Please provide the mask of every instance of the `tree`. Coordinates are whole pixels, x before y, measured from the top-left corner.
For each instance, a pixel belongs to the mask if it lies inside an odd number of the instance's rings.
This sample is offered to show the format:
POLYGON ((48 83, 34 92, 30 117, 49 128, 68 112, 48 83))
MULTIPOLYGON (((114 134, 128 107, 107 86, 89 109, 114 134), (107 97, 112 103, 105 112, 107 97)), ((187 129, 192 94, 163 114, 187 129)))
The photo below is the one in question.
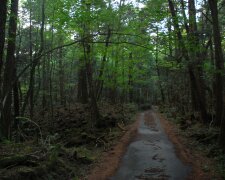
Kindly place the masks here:
POLYGON ((213 34, 215 50, 215 61, 216 69, 215 76, 216 80, 215 84, 216 90, 215 94, 216 104, 215 108, 216 116, 215 118, 216 122, 221 122, 221 128, 220 139, 220 143, 223 147, 225 150, 225 142, 224 144, 225 138, 225 124, 224 115, 223 88, 223 83, 224 77, 223 79, 224 67, 224 62, 222 49, 221 40, 220 29, 219 25, 218 12, 217 0, 210 0, 208 1, 211 12, 212 20, 213 34))
POLYGON ((7 2, 9 1, 5 0, 3 0, 1 1, 0 12, 0 97, 1 99, 2 90, 1 92, 2 88, 2 78, 3 62, 4 53, 5 37, 5 28, 6 24, 7 10, 7 2))
POLYGON ((180 29, 178 21, 178 17, 175 10, 174 4, 172 0, 168 0, 170 12, 171 12, 172 17, 175 30, 178 40, 178 44, 181 50, 183 56, 188 64, 188 69, 190 80, 191 91, 192 101, 193 110, 196 111, 200 111, 201 115, 201 119, 203 122, 207 122, 208 118, 207 107, 205 99, 204 81, 202 78, 202 74, 201 65, 202 67, 201 51, 200 53, 201 48, 199 44, 197 27, 196 18, 196 14, 195 3, 193 0, 189 0, 188 2, 189 18, 189 25, 188 27, 186 20, 187 22, 186 16, 184 10, 184 5, 182 2, 182 8, 184 19, 184 23, 185 25, 188 38, 188 48, 185 44, 185 41, 180 29))
POLYGON ((11 133, 12 114, 11 110, 12 98, 12 93, 13 84, 15 80, 14 72, 16 67, 15 66, 15 58, 16 38, 17 27, 18 7, 18 0, 12 0, 11 3, 11 9, 9 22, 8 43, 6 60, 4 73, 3 90, 3 96, 2 100, 3 106, 1 121, 1 128, 2 136, 7 139, 10 139, 11 133))

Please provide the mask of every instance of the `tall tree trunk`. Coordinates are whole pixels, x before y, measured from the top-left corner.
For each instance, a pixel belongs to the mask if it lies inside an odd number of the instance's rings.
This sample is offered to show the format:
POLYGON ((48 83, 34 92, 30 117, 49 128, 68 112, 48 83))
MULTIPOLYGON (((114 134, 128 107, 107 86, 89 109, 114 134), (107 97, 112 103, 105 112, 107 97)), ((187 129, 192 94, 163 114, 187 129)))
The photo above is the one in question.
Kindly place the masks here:
MULTIPOLYGON (((18 131, 19 119, 16 118, 20 116, 20 108, 22 99, 19 97, 21 97, 20 94, 21 88, 20 90, 20 85, 19 81, 17 81, 14 83, 13 90, 14 108, 14 126, 16 130, 17 139, 19 137, 18 135, 18 131)), ((19 40, 17 44, 18 44, 16 51, 16 59, 14 71, 14 77, 17 77, 17 70, 18 62, 20 61, 20 57, 19 53, 21 50, 21 45, 22 37, 20 31, 21 33, 21 26, 19 26, 18 31, 19 40)))
POLYGON ((130 63, 129 61, 128 74, 128 81, 129 95, 129 102, 133 102, 133 98, 134 100, 133 95, 134 97, 133 93, 134 95, 133 86, 133 53, 131 53, 133 52, 129 53, 129 59, 130 63))
POLYGON ((65 81, 64 72, 63 57, 63 50, 61 47, 59 50, 59 81, 60 97, 60 104, 64 106, 66 101, 65 96, 64 89, 65 81))
POLYGON ((101 95, 103 87, 104 80, 102 79, 104 71, 106 61, 107 55, 109 44, 110 37, 111 35, 111 31, 109 26, 108 25, 108 30, 105 43, 105 47, 103 56, 100 68, 100 70, 97 82, 96 89, 97 99, 99 99, 101 95))
POLYGON ((77 97, 78 101, 84 104, 88 103, 88 98, 87 79, 86 70, 84 64, 84 59, 80 59, 79 62, 78 77, 78 92, 77 97))
POLYGON ((224 111, 223 92, 223 83, 224 77, 223 79, 224 69, 224 62, 222 48, 221 41, 221 37, 219 24, 218 15, 218 11, 217 0, 209 0, 209 5, 211 12, 212 19, 213 25, 213 34, 215 50, 215 63, 216 67, 215 82, 216 87, 215 91, 216 108, 215 106, 216 116, 215 118, 216 122, 221 122, 221 128, 220 139, 220 143, 223 147, 225 151, 225 121, 223 116, 224 111))
POLYGON ((118 77, 118 69, 119 59, 119 55, 120 49, 119 51, 119 46, 117 46, 116 49, 117 54, 116 55, 114 64, 111 65, 115 67, 113 67, 112 76, 112 84, 111 91, 109 97, 110 97, 110 101, 114 104, 116 103, 118 95, 117 89, 118 83, 117 79, 118 77))
MULTIPOLYGON (((112 87, 110 89, 109 96, 110 100, 114 105, 117 101, 118 95, 118 88, 117 90, 118 83, 118 79, 117 81, 118 75, 118 70, 119 60, 119 56, 121 49, 120 45, 116 46, 115 51, 116 53, 113 52, 113 55, 116 54, 115 60, 113 65, 112 63, 113 68, 112 75, 112 87)), ((118 20, 117 24, 116 29, 118 32, 121 30, 122 24, 122 12, 121 10, 125 3, 125 0, 121 0, 119 1, 118 14, 118 20)), ((120 42, 121 36, 117 36, 117 42, 120 42)))
POLYGON ((157 27, 157 31, 156 44, 156 52, 155 57, 156 67, 157 73, 159 80, 159 85, 161 94, 162 102, 165 103, 165 97, 162 85, 161 76, 159 66, 158 60, 159 62, 158 54, 159 48, 158 50, 159 36, 158 29, 157 27))
POLYGON ((29 101, 30 109, 30 116, 31 120, 33 118, 34 108, 34 91, 35 81, 36 67, 38 64, 40 59, 39 59, 35 57, 39 57, 42 53, 44 49, 44 34, 45 16, 45 0, 42 0, 42 13, 41 11, 42 16, 40 32, 40 40, 41 38, 40 48, 34 58, 33 57, 32 53, 33 55, 32 37, 32 32, 31 13, 31 8, 30 11, 30 20, 29 39, 29 52, 30 60, 32 63, 30 71, 29 88, 25 97, 21 112, 22 117, 23 116, 25 112, 28 103, 29 101))
MULTIPOLYGON (((51 68, 49 69, 51 69, 49 73, 49 91, 50 101, 51 117, 51 121, 49 122, 52 127, 54 124, 54 120, 53 122, 54 116, 53 118, 54 114, 54 106, 53 99, 54 101, 53 96, 53 82, 54 74, 55 66, 56 62, 55 64, 53 57, 53 52, 50 53, 50 58, 51 66, 50 64, 51 68)), ((52 20, 51 29, 51 44, 50 42, 51 49, 53 49, 54 37, 54 20, 53 22, 52 20)), ((53 15, 53 20, 55 19, 55 8, 53 8, 52 17, 53 15)))
POLYGON ((91 59, 91 48, 88 42, 87 42, 85 43, 84 44, 84 53, 86 65, 87 81, 88 79, 89 94, 91 101, 91 107, 93 120, 95 124, 99 124, 98 123, 100 119, 100 115, 97 103, 96 95, 94 86, 93 81, 93 69, 91 59))
MULTIPOLYGON (((196 67, 191 60, 190 56, 189 56, 192 52, 189 55, 189 51, 185 45, 181 32, 178 21, 178 17, 177 17, 173 2, 172 0, 168 0, 169 4, 169 7, 172 17, 174 28, 177 35, 179 47, 181 48, 182 54, 185 59, 188 63, 188 69, 190 80, 191 91, 192 103, 193 109, 197 111, 200 111, 202 121, 206 121, 208 119, 206 107, 206 105, 203 92, 205 90, 201 90, 203 87, 202 82, 199 82, 200 75, 199 72, 196 76, 195 71, 196 67)), ((189 9, 190 17, 189 21, 190 25, 186 31, 189 33, 191 30, 190 28, 192 28, 192 32, 194 34, 189 34, 189 38, 196 38, 195 35, 197 30, 195 16, 195 8, 193 5, 193 0, 189 0, 189 9)), ((193 55, 195 59, 200 60, 196 58, 197 54, 193 55)), ((197 44, 194 41, 195 45, 197 44)))
MULTIPOLYGON (((91 48, 90 44, 92 41, 90 30, 90 20, 87 20, 87 23, 84 24, 84 36, 85 38, 83 42, 84 56, 86 69, 88 86, 89 88, 89 94, 91 102, 91 109, 93 121, 94 121, 93 124, 98 125, 100 121, 100 115, 97 103, 96 93, 95 90, 93 78, 93 64, 92 59, 91 48)), ((87 2, 82 2, 86 5, 85 6, 86 11, 90 12, 91 4, 87 2)))
POLYGON ((49 104, 48 103, 48 65, 47 58, 45 55, 43 58, 42 76, 42 105, 43 109, 47 108, 49 104))
POLYGON ((9 0, 1 0, 0 11, 0 97, 1 99, 2 91, 2 78, 3 62, 4 53, 5 37, 5 28, 6 24, 7 10, 7 1, 9 0))
POLYGON ((198 103, 197 110, 199 110, 201 114, 201 119, 205 124, 208 120, 208 118, 207 109, 205 95, 205 82, 204 84, 202 65, 203 61, 202 57, 203 57, 198 34, 196 18, 196 13, 195 0, 188 0, 189 23, 188 31, 189 49, 189 55, 193 62, 190 62, 193 70, 195 74, 195 91, 197 103, 198 103))
MULTIPOLYGON (((17 117, 19 117, 20 113, 20 105, 19 92, 19 88, 18 84, 20 83, 16 82, 15 82, 13 87, 13 91, 14 107, 14 112, 15 122, 15 126, 17 129, 18 122, 16 118, 17 117)), ((14 72, 14 77, 18 76, 17 75, 17 71, 15 67, 14 72)))
POLYGON ((18 9, 18 0, 12 0, 11 3, 11 9, 9 23, 8 43, 6 60, 4 73, 3 90, 3 110, 2 115, 4 116, 0 118, 2 122, 1 123, 1 132, 3 137, 10 140, 11 132, 12 114, 11 110, 12 98, 12 93, 13 83, 15 79, 14 75, 15 65, 15 58, 16 38, 17 25, 18 9))
MULTIPOLYGON (((30 116, 31 120, 33 116, 34 98, 34 90, 35 78, 34 80, 35 72, 35 66, 37 65, 33 64, 31 67, 30 74, 30 81, 28 93, 30 106, 30 116)), ((30 15, 29 19, 30 23, 29 32, 29 54, 30 60, 32 63, 33 59, 33 53, 32 36, 32 21, 31 12, 32 14, 31 1, 30 4, 30 15)), ((27 99, 28 101, 28 98, 27 99)))
MULTIPOLYGON (((42 89, 43 87, 42 92, 43 90, 42 99, 42 104, 43 110, 47 105, 47 101, 46 96, 48 92, 48 88, 47 75, 46 68, 47 70, 46 56, 45 54, 43 61, 42 74, 43 83, 42 81, 42 89)), ((45 19, 45 4, 46 0, 42 0, 42 17, 41 30, 40 34, 41 38, 41 48, 40 52, 44 51, 44 35, 45 19)))

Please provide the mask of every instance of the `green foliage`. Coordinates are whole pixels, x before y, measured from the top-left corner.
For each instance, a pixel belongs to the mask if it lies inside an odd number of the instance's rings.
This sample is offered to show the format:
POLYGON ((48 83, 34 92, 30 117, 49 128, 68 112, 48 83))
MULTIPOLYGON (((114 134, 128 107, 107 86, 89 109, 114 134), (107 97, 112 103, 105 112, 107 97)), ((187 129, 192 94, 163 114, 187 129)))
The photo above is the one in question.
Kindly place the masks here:
POLYGON ((97 152, 92 152, 94 151, 88 149, 85 147, 77 147, 79 148, 75 148, 75 150, 77 153, 77 155, 78 159, 82 159, 89 162, 89 161, 91 162, 96 160, 98 154, 95 153, 97 152))
POLYGON ((50 146, 49 153, 50 153, 49 158, 50 163, 53 165, 55 164, 58 159, 59 153, 61 149, 61 145, 58 144, 50 146))

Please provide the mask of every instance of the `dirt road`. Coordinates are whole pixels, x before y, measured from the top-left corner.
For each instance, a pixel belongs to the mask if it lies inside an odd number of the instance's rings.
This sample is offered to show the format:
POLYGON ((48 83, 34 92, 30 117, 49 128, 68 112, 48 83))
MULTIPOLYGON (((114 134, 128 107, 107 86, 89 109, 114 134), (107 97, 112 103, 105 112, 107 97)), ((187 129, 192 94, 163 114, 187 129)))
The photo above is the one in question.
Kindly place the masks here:
POLYGON ((129 145, 125 154, 122 159, 119 167, 117 171, 114 176, 109 179, 114 180, 143 180, 166 179, 181 180, 186 179, 191 171, 191 167, 185 164, 180 160, 176 154, 174 146, 172 142, 168 139, 167 135, 164 131, 160 122, 158 115, 152 111, 146 111, 141 114, 140 118, 140 124, 136 136, 129 145))

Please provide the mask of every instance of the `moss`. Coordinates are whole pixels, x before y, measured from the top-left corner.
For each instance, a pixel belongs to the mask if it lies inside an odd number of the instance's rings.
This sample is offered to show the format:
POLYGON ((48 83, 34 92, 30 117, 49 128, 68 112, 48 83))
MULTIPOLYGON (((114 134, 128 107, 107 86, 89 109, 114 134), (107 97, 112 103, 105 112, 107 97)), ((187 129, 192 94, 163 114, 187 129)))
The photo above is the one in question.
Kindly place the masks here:
POLYGON ((95 151, 90 150, 85 147, 77 147, 79 148, 75 148, 76 153, 77 151, 77 156, 78 160, 82 161, 81 162, 86 164, 87 162, 87 164, 91 163, 96 160, 97 157, 95 153, 93 152, 95 151))

